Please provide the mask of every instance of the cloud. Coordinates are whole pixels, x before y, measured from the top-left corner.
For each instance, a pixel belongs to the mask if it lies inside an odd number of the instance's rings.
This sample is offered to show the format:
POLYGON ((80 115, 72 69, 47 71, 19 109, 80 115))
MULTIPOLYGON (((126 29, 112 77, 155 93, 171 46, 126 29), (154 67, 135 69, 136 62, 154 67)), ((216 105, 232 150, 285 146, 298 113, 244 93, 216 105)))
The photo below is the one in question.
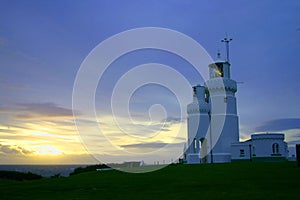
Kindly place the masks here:
POLYGON ((181 144, 183 145, 184 143, 172 143, 156 142, 150 142, 148 143, 138 143, 125 145, 121 145, 121 147, 128 148, 162 148, 166 146, 167 145, 181 145, 181 144))
POLYGON ((0 133, 16 133, 16 131, 14 130, 6 129, 0 128, 0 133))
POLYGON ((12 118, 19 120, 45 120, 45 119, 49 120, 59 118, 68 118, 73 117, 73 114, 71 109, 61 107, 53 103, 24 103, 20 104, 16 104, 12 106, 0 106, 0 113, 12 114, 12 118))
POLYGON ((278 119, 265 122, 264 124, 260 126, 255 128, 255 132, 275 131, 281 131, 293 129, 300 129, 300 118, 288 118, 284 119, 278 119))
POLYGON ((151 123, 148 123, 144 121, 142 121, 134 123, 127 123, 127 121, 121 120, 118 122, 120 126, 119 127, 123 130, 129 133, 135 133, 139 135, 144 135, 151 134, 159 132, 169 132, 173 129, 170 128, 174 125, 182 123, 182 119, 180 118, 173 117, 169 117, 161 121, 155 121, 151 123))
POLYGON ((25 155, 32 154, 33 152, 33 151, 25 149, 25 148, 18 146, 4 145, 0 144, 0 154, 16 155, 20 154, 18 155, 25 155))
POLYGON ((1 36, 0 37, 0 50, 2 50, 2 54, 6 56, 7 57, 12 57, 16 59, 16 60, 20 58, 26 61, 28 61, 38 63, 42 63, 39 58, 31 55, 23 51, 21 51, 18 49, 16 49, 8 39, 1 36))
POLYGON ((13 83, 5 81, 0 81, 0 88, 5 89, 18 89, 20 90, 25 89, 29 89, 31 88, 30 85, 26 84, 13 83))
POLYGON ((293 140, 295 141, 290 141, 288 144, 291 146, 295 146, 296 144, 300 144, 300 140, 293 140))
POLYGON ((168 117, 165 119, 161 121, 164 122, 172 124, 176 124, 180 123, 184 121, 185 120, 179 117, 168 117))
POLYGON ((125 120, 122 118, 117 118, 119 119, 115 121, 117 122, 111 121, 107 121, 107 124, 100 124, 103 132, 120 132, 121 130, 121 135, 124 135, 124 133, 131 135, 146 137, 151 137, 155 135, 160 132, 170 132, 171 130, 171 126, 169 123, 155 122, 150 123, 141 121, 133 123, 128 123, 129 120, 125 120))

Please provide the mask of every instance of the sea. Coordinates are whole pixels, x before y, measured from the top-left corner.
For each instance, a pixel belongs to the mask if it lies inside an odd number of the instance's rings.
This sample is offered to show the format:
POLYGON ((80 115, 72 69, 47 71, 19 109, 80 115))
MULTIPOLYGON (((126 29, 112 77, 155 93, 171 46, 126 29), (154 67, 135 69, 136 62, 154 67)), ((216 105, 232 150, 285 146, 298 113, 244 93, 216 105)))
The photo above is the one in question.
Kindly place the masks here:
POLYGON ((79 167, 84 167, 88 165, 0 165, 0 170, 10 171, 25 172, 29 172, 40 175, 44 177, 50 177, 58 174, 65 177, 69 176, 74 170, 75 169, 79 167))

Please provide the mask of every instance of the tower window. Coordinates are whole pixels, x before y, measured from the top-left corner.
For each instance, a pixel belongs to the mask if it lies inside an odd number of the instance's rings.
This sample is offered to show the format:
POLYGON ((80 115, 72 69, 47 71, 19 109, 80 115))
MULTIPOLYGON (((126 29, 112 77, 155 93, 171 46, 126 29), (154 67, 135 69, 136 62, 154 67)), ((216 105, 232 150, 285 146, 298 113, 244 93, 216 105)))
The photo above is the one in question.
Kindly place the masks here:
POLYGON ((197 149, 196 142, 197 142, 196 138, 194 138, 193 143, 193 153, 196 153, 196 147, 197 149))
POLYGON ((209 91, 207 89, 205 92, 205 102, 207 102, 208 104, 209 100, 209 91))
POLYGON ((227 97, 224 97, 224 103, 227 103, 227 97))
POLYGON ((193 87, 193 95, 196 96, 196 87, 193 87))
POLYGON ((272 146, 272 150, 273 154, 278 154, 279 152, 279 144, 278 143, 274 143, 272 146))
POLYGON ((223 77, 223 64, 221 63, 216 63, 215 66, 215 70, 214 68, 215 73, 215 77, 223 77))

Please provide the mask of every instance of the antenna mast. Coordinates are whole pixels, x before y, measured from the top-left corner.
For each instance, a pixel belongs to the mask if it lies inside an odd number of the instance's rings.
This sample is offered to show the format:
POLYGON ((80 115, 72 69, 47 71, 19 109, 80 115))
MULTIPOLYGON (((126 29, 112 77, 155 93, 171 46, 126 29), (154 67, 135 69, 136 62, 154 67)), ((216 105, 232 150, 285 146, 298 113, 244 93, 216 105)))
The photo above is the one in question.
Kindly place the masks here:
POLYGON ((221 42, 225 42, 226 46, 226 56, 227 60, 226 60, 229 64, 229 42, 232 41, 232 38, 229 38, 229 40, 226 36, 225 38, 221 40, 221 42))

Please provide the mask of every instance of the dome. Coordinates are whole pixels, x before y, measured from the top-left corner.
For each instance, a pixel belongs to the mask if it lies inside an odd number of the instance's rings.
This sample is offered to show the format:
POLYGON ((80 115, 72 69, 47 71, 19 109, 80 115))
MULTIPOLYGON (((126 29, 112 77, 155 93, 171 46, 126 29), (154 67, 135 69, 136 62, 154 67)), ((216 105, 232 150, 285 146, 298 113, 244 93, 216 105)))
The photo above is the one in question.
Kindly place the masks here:
POLYGON ((226 63, 227 61, 220 59, 218 59, 212 62, 214 63, 211 64, 220 63, 226 63))

